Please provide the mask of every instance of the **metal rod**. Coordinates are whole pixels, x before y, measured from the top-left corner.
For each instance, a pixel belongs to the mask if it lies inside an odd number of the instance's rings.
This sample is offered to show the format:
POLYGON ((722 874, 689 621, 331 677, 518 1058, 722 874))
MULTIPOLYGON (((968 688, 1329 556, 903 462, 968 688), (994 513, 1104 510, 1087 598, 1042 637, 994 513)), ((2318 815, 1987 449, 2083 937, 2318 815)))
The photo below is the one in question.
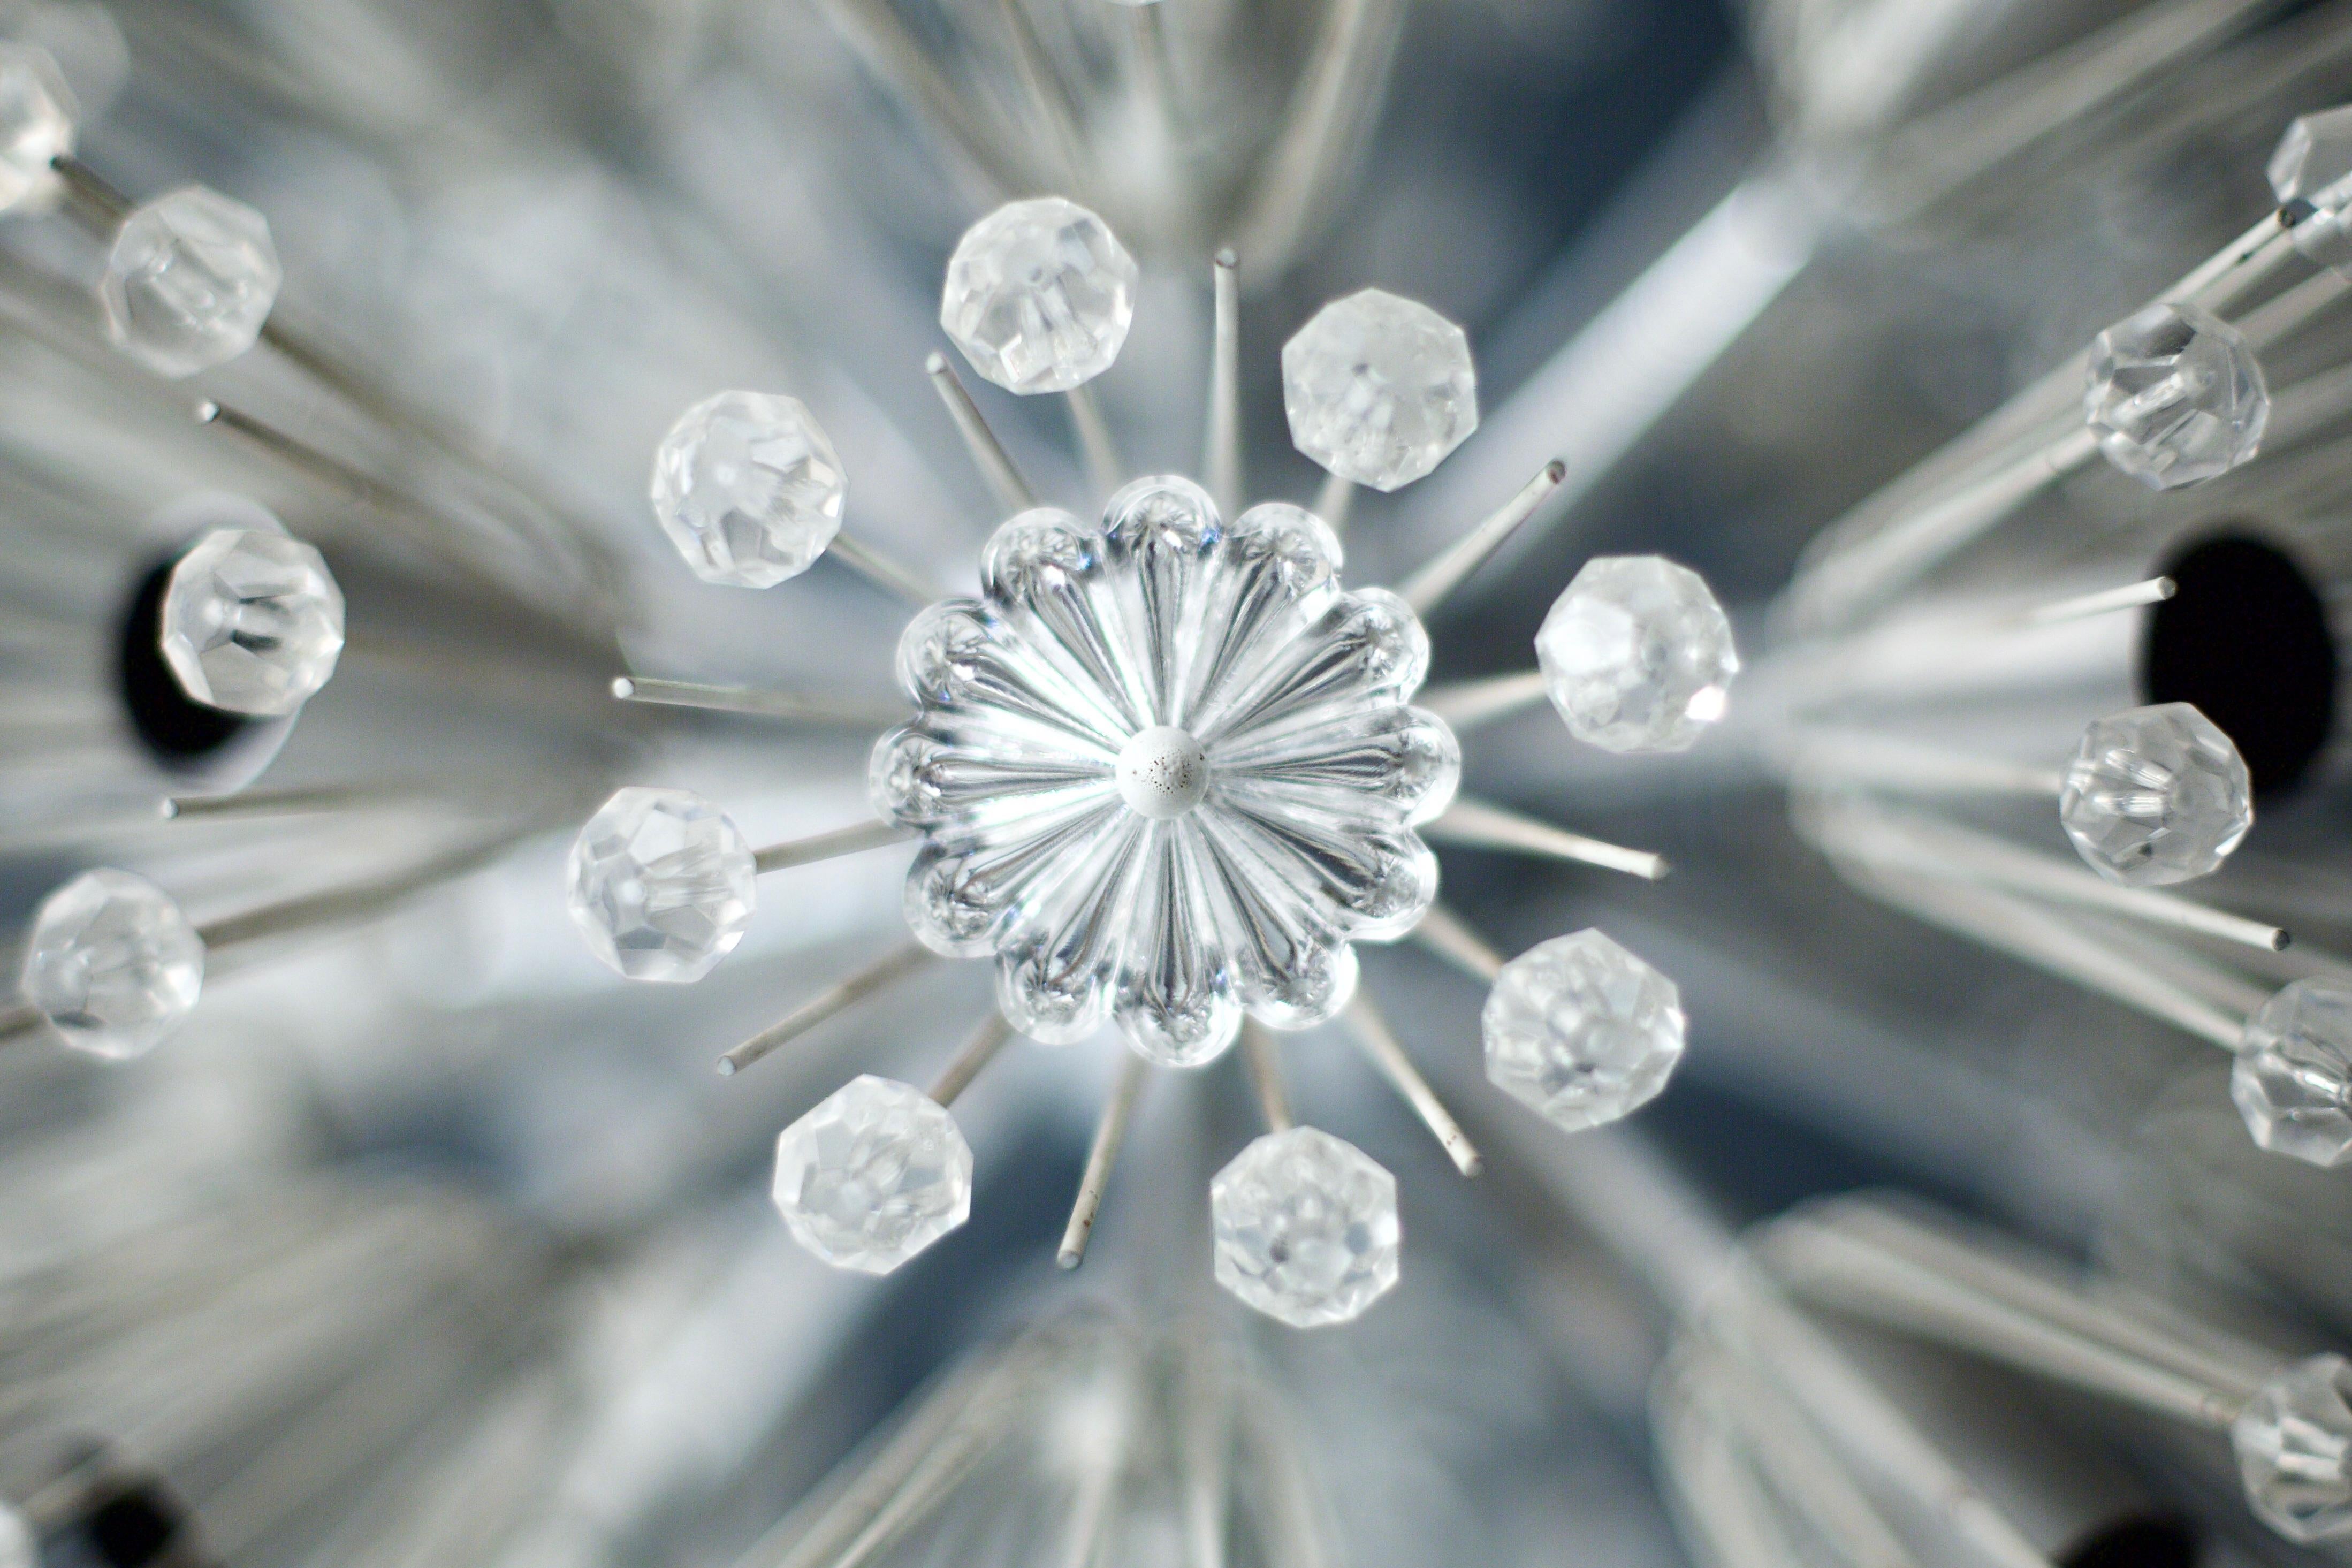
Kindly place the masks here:
POLYGON ((1242 1052, 1251 1082, 1270 1131, 1278 1133, 1288 1131, 1295 1125, 1275 1045, 1267 1031, 1254 1019, 1244 1020, 1241 1031, 1242 1052))
POLYGON ((415 787, 389 784, 338 784, 274 790, 253 790, 221 795, 169 797, 161 803, 158 815, 164 820, 221 818, 317 813, 385 802, 429 798, 425 791, 415 787))
POLYGON ((1490 984, 1498 977, 1507 961, 1444 902, 1433 903, 1411 934, 1420 944, 1474 977, 1490 984))
POLYGON ((1999 838, 1921 816, 1848 804, 1815 810, 1811 826, 1830 855, 1864 859, 1882 867, 1907 869, 1945 879, 1979 883, 2054 901, 2078 905, 2267 952, 2284 951, 2292 938, 2281 928, 2200 904, 2171 893, 2110 883, 2085 867, 2021 847, 1999 838))
POLYGON ((1002 510, 1008 515, 1034 508, 1037 504, 1034 490, 1013 462, 943 354, 935 351, 928 356, 925 369, 965 443, 969 455, 1002 510))
POLYGON ((1565 464, 1555 458, 1545 465, 1514 497, 1405 581, 1398 592, 1417 615, 1426 618, 1444 598, 1484 564, 1561 484, 1566 475, 1565 464))
POLYGON ((346 924, 375 917, 415 894, 483 867, 509 850, 523 833, 509 826, 487 838, 478 839, 429 858, 414 867, 271 904, 205 923, 197 930, 205 948, 208 973, 231 951, 271 939, 346 924))
POLYGON ((1149 1065, 1130 1052, 1125 1058, 1113 1090, 1097 1123, 1075 1204, 1057 1253, 1057 1263, 1064 1270, 1076 1268, 1082 1261, 1149 1065))
POLYGON ((70 153, 54 155, 50 165, 63 184, 72 215, 101 237, 110 237, 136 205, 133 200, 70 153))
POLYGON ((835 702, 792 694, 641 677, 619 677, 611 681, 610 691, 616 700, 644 704, 720 711, 754 717, 856 725, 886 725, 906 718, 903 707, 835 702))
POLYGON ((2177 584, 2169 576, 2158 576, 2111 589, 2095 592, 2045 603, 2024 613, 2019 619, 2028 625, 2042 626, 2063 623, 2168 601, 2177 593, 2177 584))
POLYGON ((1204 434, 1204 469, 1211 495, 1228 518, 1237 515, 1242 506, 1244 482, 1240 397, 1240 309, 1237 255, 1230 247, 1216 251, 1212 265, 1213 328, 1204 434))
POLYGON ((28 1037, 37 1032, 46 1020, 45 1016, 39 1009, 27 1003, 19 1002, 0 1005, 0 1045, 28 1037))
POLYGON ((908 830, 887 823, 863 823, 800 839, 782 842, 754 851, 755 872, 763 874, 845 856, 902 841, 913 836, 908 830))
POLYGON ((1798 729, 1781 749, 1781 768, 1796 786, 1863 785, 1927 794, 2013 794, 2055 800, 2064 785, 2063 770, 1983 757, 1864 731, 1798 729))
POLYGON ((999 9, 1013 44, 1017 73, 1068 178, 1077 185, 1082 197, 1093 184, 1087 147, 1079 133, 1077 110, 1062 79, 1055 69, 1023 0, 999 0, 999 9))
POLYGON ((1337 533, 1344 531, 1350 511, 1356 486, 1341 475, 1328 474, 1319 489, 1312 511, 1337 533))
POLYGON ((1542 703, 1549 697, 1546 678, 1540 668, 1463 682, 1423 690, 1417 704, 1444 720, 1458 731, 1481 725, 1542 703))
POLYGON ((1520 852, 1615 870, 1654 881, 1664 879, 1672 868, 1662 855, 1622 847, 1571 832, 1473 798, 1460 796, 1446 812, 1420 829, 1425 838, 1466 846, 1520 852))
POLYGON ((1484 1170, 1481 1156, 1407 1055, 1389 1024, 1369 995, 1360 987, 1345 1012, 1351 1034, 1361 1049, 1430 1131, 1465 1177, 1476 1177, 1484 1170))
POLYGON ((1011 1037, 1012 1029, 998 1012, 992 1009, 971 1034, 929 1089, 929 1097, 943 1107, 950 1105, 990 1063, 1011 1037))
POLYGON ((837 531, 825 552, 880 587, 917 607, 924 607, 943 596, 943 592, 918 574, 875 549, 861 539, 845 531, 837 531))
POLYGON ((1089 480, 1098 496, 1107 497, 1118 488, 1125 469, 1091 382, 1070 388, 1066 395, 1089 480))
POLYGON ((723 1054, 715 1066, 721 1077, 731 1077, 851 1006, 919 970, 936 956, 919 942, 909 942, 801 1005, 781 1020, 723 1054))
MULTIPOLYGON (((2244 1019, 2223 1011, 2134 956, 2095 940, 2075 925, 2036 906, 1985 889, 1915 877, 1898 878, 1848 863, 1848 871, 1880 898, 1927 921, 1971 938, 2233 1051, 2241 1046, 2244 1019)), ((2190 955, 2166 949, 2167 963, 2191 963, 2190 955)))

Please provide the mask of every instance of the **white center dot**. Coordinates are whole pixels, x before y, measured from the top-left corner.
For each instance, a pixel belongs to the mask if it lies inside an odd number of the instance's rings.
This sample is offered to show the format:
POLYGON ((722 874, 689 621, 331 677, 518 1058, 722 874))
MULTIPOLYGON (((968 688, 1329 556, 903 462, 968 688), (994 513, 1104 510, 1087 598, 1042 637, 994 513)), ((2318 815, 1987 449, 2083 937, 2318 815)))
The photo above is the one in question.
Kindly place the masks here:
POLYGON ((1197 805, 1206 791, 1210 774, 1204 751, 1188 732, 1173 726, 1158 726, 1139 731, 1124 744, 1117 760, 1116 775, 1122 799, 1137 814, 1155 821, 1180 817, 1197 805))

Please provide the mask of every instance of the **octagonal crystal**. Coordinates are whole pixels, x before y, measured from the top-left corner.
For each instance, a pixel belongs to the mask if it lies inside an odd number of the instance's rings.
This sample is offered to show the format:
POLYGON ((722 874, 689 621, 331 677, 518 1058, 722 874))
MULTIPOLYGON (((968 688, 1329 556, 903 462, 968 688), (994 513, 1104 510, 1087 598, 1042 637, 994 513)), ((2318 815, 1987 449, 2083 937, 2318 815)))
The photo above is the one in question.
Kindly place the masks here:
POLYGON ((2287 984, 2249 1017, 2231 1076, 2231 1095, 2258 1146, 2323 1167, 2336 1166, 2352 1155, 2352 1106, 2347 1106, 2347 1089, 2352 1089, 2352 992, 2317 981, 2303 980, 2287 984))
POLYGON ((221 529, 206 535, 176 564, 167 584, 161 620, 162 652, 187 697, 215 709, 259 718, 292 713, 332 678, 344 641, 344 600, 318 550, 285 534, 256 530, 221 529))
POLYGON ((2249 1505, 2268 1525, 2289 1540, 2307 1544, 2352 1536, 2352 1364, 2337 1354, 2320 1354, 2297 1363, 2273 1377, 2248 1401, 2231 1426, 2231 1439, 2249 1505))
POLYGON ((51 56, 43 48, 19 42, 0 42, 0 214, 39 209, 54 203, 62 184, 53 166, 56 159, 72 152, 75 142, 75 101, 51 56))
POLYGON ((739 391, 719 394, 688 409, 667 433, 656 452, 650 493, 656 519, 689 568, 706 583, 765 588, 806 572, 837 535, 845 502, 846 477, 834 447, 805 405, 791 396, 739 391))
POLYGON ((2271 403, 2259 362, 2239 331, 2199 306, 2158 303, 2101 332, 2092 345, 2084 404, 2088 425, 2111 464, 2156 489, 2171 489, 2214 478, 2254 457, 2267 422, 2271 403))
POLYGON ((889 1273, 964 1223, 969 1216, 972 1173, 971 1152, 948 1111, 920 1090, 897 1081, 866 1074, 851 1080, 785 1130, 779 1138, 772 1196, 797 1243, 836 1268, 877 1274, 889 1273))
POLYGON ((1349 998, 1357 973, 1351 943, 1403 935, 1435 897, 1436 862, 1413 828, 1444 807, 1459 773, 1459 749, 1442 721, 1407 704, 1427 669, 1427 640, 1412 611, 1392 593, 1340 589, 1339 544, 1323 523, 1292 505, 1263 505, 1227 523, 1196 484, 1154 477, 1119 490, 1097 526, 1053 508, 1024 511, 1000 527, 982 557, 982 598, 935 604, 909 623, 899 644, 898 676, 919 713, 877 743, 868 777, 875 810, 923 838, 906 887, 906 917, 919 940, 938 952, 995 958, 1000 1007, 1015 1028, 1045 1043, 1073 1043, 1116 1021, 1132 1049, 1161 1066, 1198 1066, 1231 1046, 1244 1012, 1276 1028, 1326 1021, 1349 998))
POLYGON ((1651 1100, 1664 1088, 1685 1049, 1685 1020, 1674 983, 1597 929, 1545 941, 1505 964, 1491 991, 1482 1016, 1487 1077, 1498 1087, 1570 1131, 1616 1121, 1651 1100))
POLYGON ((1476 377, 1464 331, 1423 304, 1376 289, 1368 289, 1328 304, 1291 338, 1282 352, 1285 403, 1296 447, 1338 477, 1386 492, 1424 477, 1477 427, 1476 377))
POLYGON ((258 211, 202 185, 188 185, 139 206, 121 223, 99 288, 111 340, 125 353, 161 375, 179 379, 223 364, 252 348, 276 301, 283 274, 267 222, 258 211))
POLYGON ((1253 1308, 1294 1327, 1307 1328, 1349 1321, 1361 1315, 1398 1280, 1402 1237, 1393 1176, 1357 1148, 1316 1128, 1295 1127, 1255 1139, 1212 1183, 1214 1274, 1219 1284, 1253 1308))
POLYGON ((2191 704, 2176 702, 2133 709, 2093 722, 2064 773, 2058 808, 2063 826, 2084 859, 2110 881, 2137 886, 2161 886, 2189 880, 2215 871, 2245 837, 2253 819, 2249 771, 2230 738, 2191 704))
POLYGON ((1728 685, 1740 668, 1727 618, 1704 580, 1687 569, 1655 555, 1590 559, 1555 602, 1535 640, 1549 698, 1573 736, 1617 753, 1685 750, 1727 710, 1728 685))
POLYGON ((979 374, 1007 390, 1024 395, 1067 391, 1107 371, 1121 351, 1131 325, 1139 271, 1135 261, 1098 216, 1062 197, 1045 197, 1006 204, 973 225, 961 239, 947 268, 940 317, 941 326, 979 374))
POLYGON ((24 962, 22 992, 70 1046, 107 1059, 127 1059, 151 1051, 185 1018, 199 997, 205 965, 205 943, 174 900, 146 879, 111 868, 86 871, 50 893, 36 912, 24 962))
POLYGON ((2346 228, 2347 206, 2352 205, 2352 107, 2341 107, 2299 117, 2289 125, 2266 168, 2272 186, 2283 207, 2302 207, 2289 233, 2295 248, 2307 259, 2342 271, 2352 268, 2352 233, 2346 228))
POLYGON ((628 786, 616 792, 582 828, 569 854, 567 903, 573 921, 600 961, 629 979, 687 984, 702 978, 739 943, 757 904, 753 851, 734 824, 710 803, 688 790, 628 786))

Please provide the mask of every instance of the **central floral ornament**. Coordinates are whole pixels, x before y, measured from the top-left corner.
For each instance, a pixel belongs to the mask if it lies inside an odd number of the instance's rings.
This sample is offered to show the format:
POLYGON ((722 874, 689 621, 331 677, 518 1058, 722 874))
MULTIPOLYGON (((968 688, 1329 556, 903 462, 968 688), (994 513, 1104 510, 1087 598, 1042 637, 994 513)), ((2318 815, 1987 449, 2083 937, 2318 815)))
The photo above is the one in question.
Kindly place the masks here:
POLYGON ((1444 721, 1409 704, 1427 671, 1428 642, 1416 616, 1394 593, 1339 586, 1340 544, 1322 521, 1293 504, 1264 503, 1226 522, 1201 487, 1180 478, 1146 478, 1115 494, 1098 528, 1051 507, 1024 511, 998 528, 983 555, 982 597, 940 602, 916 616, 900 641, 898 673, 919 713, 877 743, 870 779, 876 810, 923 838, 907 883, 907 920, 920 942, 944 955, 994 955, 1004 1018, 1045 1043, 1076 1042, 1113 1020, 1137 1053, 1160 1065, 1198 1065, 1229 1047, 1245 1014, 1278 1029, 1308 1027, 1338 1014, 1357 984, 1353 942, 1395 940, 1415 926, 1437 893, 1436 858, 1412 829, 1447 807, 1459 776, 1459 748, 1444 721))

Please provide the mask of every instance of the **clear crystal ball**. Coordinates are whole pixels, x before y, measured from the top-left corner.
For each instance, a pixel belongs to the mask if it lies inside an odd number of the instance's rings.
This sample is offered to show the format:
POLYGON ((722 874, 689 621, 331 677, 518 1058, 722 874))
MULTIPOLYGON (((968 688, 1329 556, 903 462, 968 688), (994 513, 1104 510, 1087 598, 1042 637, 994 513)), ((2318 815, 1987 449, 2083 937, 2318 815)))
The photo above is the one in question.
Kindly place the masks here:
POLYGON ((344 600, 318 550, 287 535, 264 531, 222 529, 205 536, 174 567, 166 588, 162 615, 162 654, 184 691, 194 702, 251 717, 291 714, 331 679, 344 643, 344 600))
POLYGON ((681 416, 658 447, 649 491, 656 519, 690 569, 706 583, 756 588, 768 587, 805 572, 832 542, 839 529, 845 500, 846 477, 831 442, 803 403, 787 395, 728 391, 697 405, 681 416))
POLYGON ((779 1139, 772 1196, 793 1237, 806 1249, 835 1267, 879 1275, 893 1271, 968 1219, 973 1178, 971 1152, 948 1111, 917 1088, 869 1074, 851 1080, 783 1131, 779 1139))
POLYGON ((1478 422, 1475 374, 1464 331, 1423 304, 1373 288, 1328 303, 1289 340, 1282 353, 1285 400, 1292 437, 1297 449, 1337 476, 1387 493, 1423 478, 1476 429, 1478 422))
POLYGON ((2142 310, 2100 333, 2092 346, 2084 403, 2087 421, 2110 463, 2156 489, 2170 489, 2215 478, 2255 456, 2269 416, 2270 398, 2257 358, 2236 330, 2197 305, 2159 304, 2142 310))
POLYGON ((1656 555, 1591 558, 1558 598, 1536 637, 1536 650, 1550 700, 1573 736, 1617 753, 1685 751, 1727 710, 1728 685, 1740 668, 1727 618, 1701 576, 1656 555))
POLYGON ((2059 806, 2062 826, 2084 859, 2109 880, 2135 886, 2163 886, 2192 879, 2215 871, 2244 838, 2253 820, 2250 773, 2232 742, 2192 704, 2175 702, 2135 709, 2092 722, 2064 774, 2059 806))
POLYGON ((581 829, 569 853, 567 905, 573 921, 600 961, 632 980, 683 984, 701 979, 738 945, 757 905, 753 851, 734 824, 709 802, 687 790, 627 786, 616 792, 581 829))
POLYGON ((2231 1439, 2250 1507, 2269 1525, 2289 1540, 2308 1544, 2352 1535, 2352 1365, 2339 1355, 2323 1354, 2302 1361, 2282 1372, 2249 1400, 2231 1426, 2231 1439))
POLYGON ((1067 391, 1100 374, 1114 363, 1130 330, 1139 274, 1138 264, 1097 216, 1065 198, 1046 197, 1009 203, 972 225, 959 242, 946 271, 940 317, 941 326, 980 375, 1012 392, 1026 395, 1067 391))
POLYGON ((2231 1094, 2257 1145, 2325 1168, 2337 1165, 2352 1155, 2352 1106, 2347 1106, 2347 1089, 2352 1089, 2352 992, 2307 979, 2285 985, 2249 1017, 2231 1076, 2231 1094))
POLYGON ((1496 1086, 1568 1131, 1580 1131, 1620 1119, 1658 1095, 1683 1055, 1686 1026, 1675 983, 1598 930, 1590 929, 1540 943, 1505 964, 1489 994, 1482 1017, 1487 1076, 1496 1086))
POLYGON ((2300 201, 2315 209, 2290 230, 2294 246, 2308 259, 2341 271, 2352 267, 2352 235, 2346 227, 2346 208, 2352 204, 2352 106, 2301 116, 2289 124, 2267 167, 2268 177, 2281 205, 2300 201))
POLYGON ((49 894, 36 912, 24 962, 22 992, 71 1047, 114 1061, 134 1058, 152 1049, 187 1016, 199 997, 205 965, 205 943, 174 900, 150 881, 129 872, 100 868, 83 873, 49 894))
POLYGON ((52 165, 58 156, 72 153, 75 142, 74 100, 51 57, 44 49, 20 43, 0 41, 0 213, 34 210, 53 203, 62 185, 52 165))
POLYGON ((1402 1238, 1393 1175, 1355 1147, 1320 1130, 1301 1126, 1259 1137, 1214 1176, 1211 1188, 1214 1274, 1218 1283, 1248 1305, 1293 1327, 1309 1328, 1354 1321, 1397 1283, 1402 1238))
POLYGON ((1163 1066, 1200 1065, 1232 1044, 1244 1012, 1275 1027, 1301 1028, 1333 1016, 1355 985, 1354 941, 1394 939, 1415 924, 1436 894, 1436 860, 1412 829, 1446 806, 1459 775, 1459 749, 1444 721, 1407 704, 1427 669, 1427 639, 1410 609, 1385 590, 1342 591, 1339 545, 1323 522, 1293 505, 1259 505, 1228 524, 1198 485, 1159 477, 1123 488, 1096 527, 1050 507, 1021 513, 999 528, 983 553, 982 598, 935 604, 908 625, 898 648, 898 676, 919 713, 877 742, 868 780, 876 811, 922 837, 905 893, 908 924, 937 952, 996 958, 1000 1005, 1013 1026, 1041 1042, 1073 1043, 1114 1020, 1134 1050, 1163 1066))
POLYGON ((190 184, 137 207, 121 224, 99 287, 110 338, 124 353, 163 376, 180 379, 232 361, 253 346, 276 301, 283 274, 267 222, 260 213, 206 187, 190 184))

